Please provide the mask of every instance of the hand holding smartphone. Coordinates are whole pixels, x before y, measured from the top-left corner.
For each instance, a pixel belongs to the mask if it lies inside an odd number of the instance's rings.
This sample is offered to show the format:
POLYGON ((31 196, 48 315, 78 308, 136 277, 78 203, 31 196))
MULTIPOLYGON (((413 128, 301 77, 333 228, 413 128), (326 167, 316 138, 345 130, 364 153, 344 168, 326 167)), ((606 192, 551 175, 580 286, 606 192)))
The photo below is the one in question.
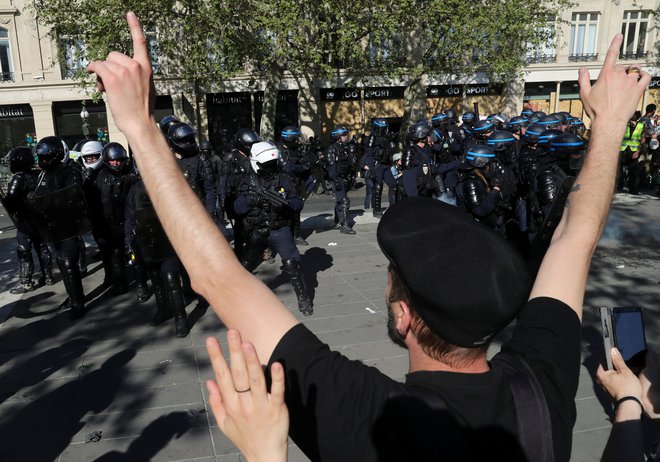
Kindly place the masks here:
POLYGON ((647 349, 642 311, 642 307, 616 307, 612 308, 602 307, 600 309, 603 338, 608 370, 612 370, 613 367, 610 353, 612 347, 616 347, 620 352, 628 367, 632 369, 635 373, 639 373, 645 366, 645 358, 647 349))

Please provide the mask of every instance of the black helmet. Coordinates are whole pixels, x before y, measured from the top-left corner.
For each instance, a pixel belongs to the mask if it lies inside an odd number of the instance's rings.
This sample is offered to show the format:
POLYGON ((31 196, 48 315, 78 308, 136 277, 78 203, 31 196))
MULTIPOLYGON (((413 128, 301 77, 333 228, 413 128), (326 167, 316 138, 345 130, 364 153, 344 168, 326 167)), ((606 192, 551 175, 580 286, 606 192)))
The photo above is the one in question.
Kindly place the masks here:
POLYGON ((520 115, 525 117, 527 118, 531 117, 534 113, 533 109, 526 107, 528 108, 523 108, 523 109, 520 115))
POLYGON ((240 128, 236 133, 234 141, 234 147, 249 156, 252 145, 263 140, 261 138, 257 133, 250 129, 246 128, 240 128))
POLYGON ((182 122, 179 119, 173 115, 168 115, 164 117, 163 117, 159 123, 159 126, 164 135, 167 137, 169 129, 172 125, 177 124, 182 122))
POLYGON ((578 135, 571 133, 564 133, 549 140, 550 149, 556 156, 561 157, 574 153, 582 151, 584 148, 584 140, 578 135))
POLYGON ((487 120, 480 120, 474 124, 473 132, 477 135, 478 135, 482 136, 494 130, 494 125, 491 121, 487 120))
POLYGON ((463 114, 461 118, 464 124, 472 124, 476 118, 476 114, 471 111, 470 111, 463 113, 463 114))
POLYGON ((562 134, 561 130, 555 129, 545 129, 541 134, 538 139, 538 145, 549 146, 551 141, 562 134))
POLYGON ((521 128, 529 126, 529 121, 526 117, 522 116, 518 116, 511 118, 506 129, 513 133, 519 133, 521 128))
POLYGON ((385 119, 381 118, 377 118, 372 121, 372 134, 380 136, 384 136, 388 134, 389 123, 385 119))
POLYGON ((544 132, 545 128, 541 125, 535 123, 529 125, 525 133, 525 138, 531 143, 537 143, 542 133, 544 132))
POLYGON ((343 136, 347 136, 349 132, 348 129, 344 126, 337 126, 332 130, 331 134, 331 138, 335 140, 339 139, 343 136))
POLYGON ((301 138, 301 130, 294 126, 286 126, 281 132, 281 139, 286 143, 294 143, 301 138))
POLYGON ((128 153, 121 144, 114 142, 110 142, 103 148, 102 155, 104 164, 114 173, 119 173, 125 171, 130 165, 128 153), (119 161, 119 165, 111 165, 109 161, 119 161))
POLYGON ((561 122, 559 118, 554 114, 543 116, 537 123, 545 127, 545 128, 552 129, 556 128, 561 122))
POLYGON ((56 136, 49 136, 41 139, 37 144, 35 150, 37 157, 39 167, 43 170, 52 170, 64 160, 65 154, 64 143, 62 139, 56 136))
POLYGON ((197 152, 197 144, 195 138, 195 131, 190 125, 183 123, 175 123, 169 127, 167 136, 168 142, 172 150, 183 157, 193 157, 197 152))
POLYGON ((431 136, 433 143, 441 143, 443 140, 443 136, 441 132, 436 128, 434 128, 431 133, 431 136))
POLYGON ((536 112, 529 117, 529 120, 530 124, 534 124, 536 123, 544 117, 547 115, 543 112, 541 111, 537 111, 539 112, 536 112))
POLYGON ((207 140, 202 140, 199 144, 199 150, 207 153, 211 153, 212 149, 213 149, 211 143, 207 140))
POLYGON ((438 113, 434 115, 433 115, 431 119, 432 128, 433 127, 437 128, 444 124, 448 121, 448 117, 446 113, 438 113))
POLYGON ((559 122, 559 124, 564 125, 566 124, 566 117, 565 113, 559 112, 549 115, 556 117, 559 122))
POLYGON ((476 168, 482 168, 486 166, 489 162, 495 158, 495 152, 491 146, 483 145, 473 145, 467 152, 465 158, 468 164, 476 168))
POLYGON ((566 111, 562 111, 560 112, 555 114, 558 115, 563 116, 564 118, 562 122, 563 125, 569 125, 571 120, 575 118, 568 112, 566 111))
POLYGON ((417 141, 426 140, 430 133, 430 128, 427 121, 419 121, 412 126, 409 131, 409 138, 413 141, 417 141))
POLYGON ((446 111, 445 112, 445 116, 446 114, 448 120, 451 121, 455 122, 457 119, 457 115, 455 110, 450 108, 446 111))
POLYGON ((487 145, 492 147, 495 152, 503 151, 515 143, 515 139, 512 134, 508 131, 504 130, 495 130, 490 136, 487 141, 487 145))
POLYGON ((569 127, 568 131, 580 135, 584 132, 585 127, 583 122, 580 118, 574 117, 576 118, 571 119, 569 123, 569 127))
POLYGON ((8 152, 7 159, 11 173, 14 174, 20 172, 25 172, 31 170, 34 165, 34 157, 32 148, 28 147, 15 147, 8 152))

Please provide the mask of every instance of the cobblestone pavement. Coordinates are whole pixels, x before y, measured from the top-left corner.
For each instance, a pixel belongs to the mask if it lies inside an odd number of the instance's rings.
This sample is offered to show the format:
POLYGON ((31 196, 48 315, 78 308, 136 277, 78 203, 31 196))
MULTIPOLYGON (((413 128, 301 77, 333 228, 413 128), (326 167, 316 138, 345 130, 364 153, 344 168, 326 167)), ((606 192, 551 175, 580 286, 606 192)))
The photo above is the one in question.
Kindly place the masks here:
MULTIPOLYGON (((172 323, 153 328, 147 324, 155 309, 155 300, 137 306, 133 293, 109 299, 100 288, 103 277, 100 261, 92 258, 89 275, 83 280, 90 312, 81 321, 69 322, 67 313, 58 308, 65 297, 63 283, 40 288, 21 297, 11 296, 7 290, 15 283, 14 234, 6 217, 0 217, 0 386, 0 460, 16 461, 241 461, 236 448, 220 433, 208 408, 204 381, 212 375, 204 343, 206 336, 217 335, 224 341, 224 328, 209 307, 195 301, 187 307, 193 326, 188 338, 174 338, 172 323)), ((333 348, 376 367, 395 378, 402 379, 407 369, 406 352, 387 340, 384 295, 387 263, 375 241, 376 221, 369 212, 355 216, 357 235, 349 237, 327 228, 332 216, 332 197, 312 197, 305 209, 303 229, 311 246, 301 248, 306 277, 314 292, 315 315, 301 320, 333 348)), ((657 316, 660 287, 660 258, 658 254, 660 202, 651 198, 619 195, 594 259, 585 302, 583 358, 577 401, 578 416, 574 434, 573 461, 598 461, 609 432, 609 401, 591 378, 602 353, 597 306, 643 305, 646 309, 648 343, 657 347, 660 322, 657 316)), ((286 277, 281 274, 278 263, 261 265, 257 273, 276 293, 297 317, 296 299, 286 277)), ((308 460, 292 445, 290 456, 291 461, 308 460)), ((361 191, 352 193, 354 210, 362 204, 361 191)), ((96 247, 88 240, 89 256, 95 257, 96 247)))

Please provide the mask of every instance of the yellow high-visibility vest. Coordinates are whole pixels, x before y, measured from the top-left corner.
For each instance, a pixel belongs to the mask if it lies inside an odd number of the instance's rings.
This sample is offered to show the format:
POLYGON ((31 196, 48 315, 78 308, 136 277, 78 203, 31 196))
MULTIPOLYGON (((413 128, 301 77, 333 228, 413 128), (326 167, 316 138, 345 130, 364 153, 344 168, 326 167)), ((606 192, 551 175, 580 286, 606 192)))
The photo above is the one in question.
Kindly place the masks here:
POLYGON ((634 152, 638 151, 641 143, 641 139, 643 134, 645 125, 643 122, 638 122, 635 127, 631 135, 631 130, 630 125, 627 125, 626 132, 621 144, 620 151, 624 151, 628 148, 634 152))

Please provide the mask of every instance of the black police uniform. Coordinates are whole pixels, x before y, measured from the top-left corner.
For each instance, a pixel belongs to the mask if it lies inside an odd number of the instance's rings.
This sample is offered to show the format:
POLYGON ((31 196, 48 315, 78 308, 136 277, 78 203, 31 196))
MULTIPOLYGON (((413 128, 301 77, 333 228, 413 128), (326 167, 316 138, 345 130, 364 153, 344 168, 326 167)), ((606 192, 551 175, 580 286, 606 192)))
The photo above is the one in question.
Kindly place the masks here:
POLYGON ((424 196, 431 197, 437 194, 437 185, 434 178, 434 164, 428 146, 421 147, 416 144, 412 144, 409 148, 404 149, 402 158, 403 176, 402 180, 406 197, 424 196))
POLYGON ((253 271, 261 262, 264 249, 268 246, 280 255, 286 273, 290 276, 293 288, 297 297, 299 310, 305 315, 312 315, 313 307, 302 273, 300 254, 294 242, 289 224, 294 213, 302 211, 303 201, 297 194, 293 179, 288 173, 280 172, 247 173, 242 176, 238 194, 233 205, 235 211, 244 224, 246 236, 246 245, 240 261, 247 270, 253 271), (278 204, 258 193, 268 191, 283 201, 278 204))
POLYGON ((224 193, 225 197, 226 211, 228 217, 232 222, 234 238, 234 251, 239 259, 241 259, 245 243, 245 230, 243 220, 239 219, 233 205, 238 195, 242 176, 251 171, 249 156, 245 155, 238 149, 233 149, 229 154, 225 160, 225 170, 227 174, 226 189, 224 193))
POLYGON ((391 158, 393 149, 392 143, 387 137, 374 134, 370 134, 365 140, 364 144, 365 148, 364 162, 369 168, 367 173, 373 183, 372 202, 371 204, 374 217, 382 217, 382 198, 384 178, 385 172, 388 171, 392 164, 391 158))
POLYGON ((333 191, 335 195, 335 216, 340 228, 341 232, 345 234, 356 234, 350 223, 350 200, 347 194, 351 180, 353 166, 348 144, 336 140, 327 147, 326 157, 328 164, 328 173, 333 182, 333 191))
MULTIPOLYGON (((305 196, 313 188, 314 180, 311 174, 309 165, 304 151, 301 145, 297 143, 281 142, 276 145, 280 151, 283 161, 282 170, 290 174, 297 192, 298 196, 305 196)), ((308 245, 308 243, 301 235, 301 210, 294 213, 290 224, 293 234, 295 243, 299 245, 308 245)))
POLYGON ((492 189, 489 183, 485 169, 475 167, 464 162, 459 169, 459 181, 457 189, 457 193, 458 205, 463 207, 466 210, 477 220, 494 229, 497 227, 497 219, 496 210, 502 195, 496 190, 492 189))

